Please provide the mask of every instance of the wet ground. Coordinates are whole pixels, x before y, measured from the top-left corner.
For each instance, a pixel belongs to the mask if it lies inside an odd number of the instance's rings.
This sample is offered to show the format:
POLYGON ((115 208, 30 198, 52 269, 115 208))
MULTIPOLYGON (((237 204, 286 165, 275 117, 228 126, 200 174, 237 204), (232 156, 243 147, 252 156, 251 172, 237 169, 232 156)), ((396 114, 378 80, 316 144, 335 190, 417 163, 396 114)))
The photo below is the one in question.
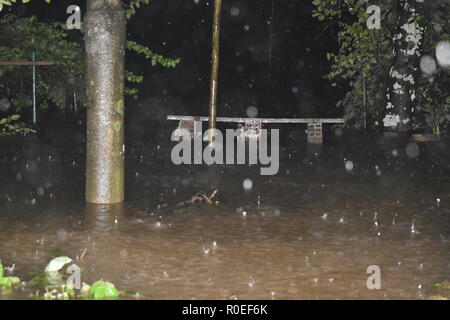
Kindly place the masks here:
MULTIPOLYGON (((0 182, 0 259, 7 265, 15 264, 14 274, 28 281, 30 272, 43 270, 56 251, 76 259, 87 248, 85 256, 78 263, 83 267, 82 280, 89 283, 102 278, 113 282, 118 288, 139 292, 141 298, 152 299, 424 299, 432 293, 431 283, 450 279, 450 159, 446 142, 416 145, 403 142, 394 145, 380 136, 368 137, 353 133, 329 132, 322 147, 307 146, 304 138, 293 133, 284 137, 279 174, 275 176, 259 176, 259 166, 174 166, 170 160, 170 148, 148 142, 129 144, 127 155, 127 203, 117 206, 85 205, 83 201, 84 166, 82 137, 73 136, 71 146, 59 139, 24 138, 4 140, 2 145, 0 182), (201 191, 209 194, 217 187, 219 206, 204 204, 175 206, 201 191), (366 285, 368 266, 377 265, 381 270, 381 290, 369 290, 366 285), (252 189, 243 190, 244 179, 251 179, 252 189)), ((29 293, 20 291, 0 298, 26 298, 29 293)))

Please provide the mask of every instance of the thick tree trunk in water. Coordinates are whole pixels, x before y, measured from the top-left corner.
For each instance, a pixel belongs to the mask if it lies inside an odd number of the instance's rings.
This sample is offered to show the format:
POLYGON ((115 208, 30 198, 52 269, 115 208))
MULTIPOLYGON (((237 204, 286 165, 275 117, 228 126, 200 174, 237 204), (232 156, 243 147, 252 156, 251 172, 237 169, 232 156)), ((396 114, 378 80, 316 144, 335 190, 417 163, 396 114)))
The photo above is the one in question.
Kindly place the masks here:
POLYGON ((423 31, 416 22, 417 14, 413 6, 408 3, 412 1, 401 0, 399 4, 399 29, 393 40, 395 60, 390 75, 392 82, 388 90, 387 97, 386 113, 383 121, 385 131, 404 132, 410 131, 412 127, 412 119, 414 108, 416 75, 420 56, 420 47, 423 31))
POLYGON ((126 22, 121 0, 87 0, 87 14, 85 20, 85 35, 87 74, 87 91, 88 103, 87 126, 87 159, 86 182, 86 201, 90 203, 99 203, 106 204, 119 203, 124 200, 124 70, 125 32, 126 22))

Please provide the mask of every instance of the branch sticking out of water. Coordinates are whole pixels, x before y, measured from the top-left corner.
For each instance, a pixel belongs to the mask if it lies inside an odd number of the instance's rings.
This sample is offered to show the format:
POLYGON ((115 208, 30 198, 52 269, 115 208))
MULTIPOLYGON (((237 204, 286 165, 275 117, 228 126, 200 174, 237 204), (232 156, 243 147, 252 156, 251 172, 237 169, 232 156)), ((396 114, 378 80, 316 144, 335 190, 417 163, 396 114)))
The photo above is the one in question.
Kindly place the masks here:
POLYGON ((200 203, 206 201, 209 205, 213 205, 217 206, 221 203, 218 200, 214 201, 214 197, 218 194, 218 189, 215 189, 209 196, 203 192, 200 192, 194 195, 191 199, 181 202, 176 205, 177 207, 185 205, 189 205, 194 204, 200 202, 200 203))

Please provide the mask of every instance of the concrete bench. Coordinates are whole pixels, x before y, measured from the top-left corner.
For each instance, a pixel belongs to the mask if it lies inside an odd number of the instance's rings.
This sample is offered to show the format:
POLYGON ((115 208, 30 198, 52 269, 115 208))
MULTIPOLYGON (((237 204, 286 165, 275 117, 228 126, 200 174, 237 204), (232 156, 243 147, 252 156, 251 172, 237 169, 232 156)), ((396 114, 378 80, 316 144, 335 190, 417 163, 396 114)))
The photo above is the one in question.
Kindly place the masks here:
MULTIPOLYGON (((215 121, 219 122, 240 123, 244 124, 243 133, 246 136, 255 136, 261 128, 263 123, 295 124, 307 124, 307 130, 308 134, 307 139, 308 143, 317 144, 323 144, 323 124, 343 124, 345 119, 339 118, 247 118, 225 117, 217 117, 215 121)), ((202 116, 190 116, 168 115, 166 120, 174 120, 179 121, 179 128, 188 129, 193 137, 195 128, 193 124, 196 121, 208 122, 208 117, 202 116)))

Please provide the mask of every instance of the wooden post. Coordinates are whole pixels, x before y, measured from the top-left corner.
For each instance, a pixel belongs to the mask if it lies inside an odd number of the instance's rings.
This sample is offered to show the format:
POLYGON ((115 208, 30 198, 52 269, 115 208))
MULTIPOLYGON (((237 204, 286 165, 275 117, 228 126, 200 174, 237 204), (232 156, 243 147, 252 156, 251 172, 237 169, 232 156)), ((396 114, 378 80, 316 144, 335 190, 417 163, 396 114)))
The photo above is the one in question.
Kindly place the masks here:
POLYGON ((212 144, 214 143, 215 135, 217 111, 217 95, 218 81, 219 59, 220 21, 222 0, 215 0, 214 13, 213 25, 212 48, 212 62, 210 92, 209 115, 209 128, 210 130, 209 143, 212 144))
POLYGON ((311 123, 308 123, 308 134, 307 139, 308 143, 313 144, 321 144, 323 143, 323 139, 322 122, 315 122, 311 123))
POLYGON ((124 59, 126 35, 126 23, 125 14, 121 0, 87 0, 87 13, 85 19, 85 43, 86 49, 88 110, 87 115, 87 152, 86 175, 86 199, 87 203, 108 204, 121 203, 124 199, 124 59))

